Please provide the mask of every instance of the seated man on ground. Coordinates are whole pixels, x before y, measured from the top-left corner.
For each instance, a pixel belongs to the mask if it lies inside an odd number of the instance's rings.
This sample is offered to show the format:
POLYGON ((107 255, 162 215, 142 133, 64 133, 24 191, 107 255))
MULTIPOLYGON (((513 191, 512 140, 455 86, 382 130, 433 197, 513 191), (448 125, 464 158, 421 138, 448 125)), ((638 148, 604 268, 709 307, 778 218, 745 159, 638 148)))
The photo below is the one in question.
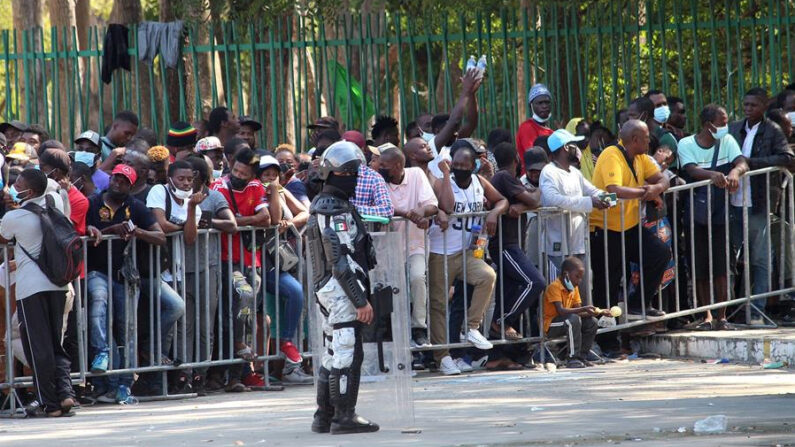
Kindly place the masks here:
POLYGON ((570 256, 563 261, 558 278, 549 284, 544 295, 544 330, 549 338, 567 336, 569 345, 567 368, 581 368, 594 365, 588 359, 598 327, 596 317, 601 315, 610 316, 609 310, 600 311, 593 306, 583 306, 580 297, 579 284, 585 274, 585 266, 579 258, 570 256))

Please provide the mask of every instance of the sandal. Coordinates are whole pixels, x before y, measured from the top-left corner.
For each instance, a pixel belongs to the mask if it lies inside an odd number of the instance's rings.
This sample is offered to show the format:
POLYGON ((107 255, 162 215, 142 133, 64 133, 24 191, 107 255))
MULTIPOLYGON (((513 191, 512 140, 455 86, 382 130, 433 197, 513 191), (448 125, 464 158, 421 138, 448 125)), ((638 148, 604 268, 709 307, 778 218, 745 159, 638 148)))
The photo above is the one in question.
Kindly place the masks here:
POLYGON ((586 366, 583 362, 578 359, 571 359, 566 363, 566 368, 585 368, 586 366))
MULTIPOLYGON (((506 340, 519 340, 523 337, 512 327, 506 326, 504 335, 506 340)), ((500 331, 500 327, 497 325, 492 325, 489 332, 489 338, 498 340, 502 338, 500 331)))
POLYGON ((61 401, 61 410, 64 414, 68 414, 75 405, 75 402, 73 398, 69 397, 67 397, 67 398, 61 401))
POLYGON ((735 326, 730 323, 726 320, 722 319, 717 322, 716 330, 730 331, 734 331, 737 330, 735 326))
POLYGON ((714 326, 712 321, 704 321, 695 326, 694 330, 701 331, 710 331, 715 330, 715 326, 714 326))

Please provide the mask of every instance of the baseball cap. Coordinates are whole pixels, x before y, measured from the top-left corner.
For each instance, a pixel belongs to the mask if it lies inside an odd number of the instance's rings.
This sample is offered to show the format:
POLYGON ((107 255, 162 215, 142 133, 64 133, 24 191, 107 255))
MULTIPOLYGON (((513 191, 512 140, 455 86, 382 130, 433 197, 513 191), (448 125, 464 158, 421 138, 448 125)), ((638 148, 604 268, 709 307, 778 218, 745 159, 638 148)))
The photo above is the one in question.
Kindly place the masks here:
POLYGON ((338 121, 334 117, 326 116, 327 117, 322 117, 316 120, 314 123, 307 126, 308 129, 338 129, 339 127, 338 121))
POLYGON ((393 144, 388 142, 383 144, 376 147, 372 146, 369 146, 371 152, 375 154, 380 156, 383 151, 390 149, 399 149, 393 144))
POLYGON ((361 132, 354 130, 350 130, 342 133, 342 139, 353 143, 362 150, 366 144, 364 136, 361 132))
POLYGON ((543 84, 538 84, 532 85, 532 87, 528 95, 528 104, 538 97, 546 95, 547 96, 552 97, 550 92, 547 87, 543 84))
POLYGON ((260 156, 259 169, 263 170, 269 167, 274 166, 279 167, 279 164, 276 158, 270 155, 266 155, 261 157, 260 156))
POLYGON ((252 117, 247 115, 239 116, 239 121, 240 125, 246 125, 252 127, 254 132, 260 131, 263 125, 252 117))
POLYGON ((78 143, 78 141, 85 140, 90 142, 94 145, 98 147, 100 146, 100 135, 96 132, 92 130, 86 130, 80 134, 76 139, 75 137, 74 143, 78 143))
POLYGON ((196 152, 202 152, 216 150, 223 150, 223 146, 218 138, 214 136, 209 136, 201 139, 197 142, 194 148, 196 152))
POLYGON ((135 183, 137 179, 137 175, 134 169, 128 165, 122 164, 118 164, 112 171, 111 175, 121 175, 125 177, 129 180, 131 185, 135 183))
POLYGON ((482 153, 481 149, 478 147, 479 145, 475 143, 475 141, 470 138, 462 138, 454 141, 450 148, 449 152, 451 159, 456 151, 461 148, 469 148, 475 152, 476 155, 482 153))
POLYGON ((554 152, 567 144, 572 142, 576 142, 584 140, 585 136, 575 136, 568 131, 564 129, 559 129, 555 131, 548 137, 547 142, 550 152, 554 152))
POLYGON ((24 132, 28 127, 26 124, 18 120, 12 120, 8 122, 0 123, 0 132, 4 132, 10 127, 12 127, 20 132, 24 132))
POLYGON ((548 157, 546 151, 539 147, 533 147, 524 152, 524 162, 526 170, 541 170, 545 165, 549 163, 548 157))

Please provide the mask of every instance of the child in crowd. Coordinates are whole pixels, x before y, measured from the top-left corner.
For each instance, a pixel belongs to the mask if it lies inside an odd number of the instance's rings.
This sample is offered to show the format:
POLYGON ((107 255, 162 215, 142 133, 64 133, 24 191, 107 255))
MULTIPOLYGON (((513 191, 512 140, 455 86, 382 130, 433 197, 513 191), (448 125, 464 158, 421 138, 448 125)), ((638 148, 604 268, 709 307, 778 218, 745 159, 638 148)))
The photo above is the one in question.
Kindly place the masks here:
POLYGON ((580 297, 579 284, 583 277, 585 270, 583 262, 578 258, 571 256, 563 260, 558 278, 547 286, 544 296, 544 330, 549 338, 568 336, 569 342, 569 358, 567 368, 581 368, 594 365, 588 359, 591 347, 594 341, 598 327, 596 317, 603 315, 609 316, 609 310, 600 311, 593 306, 583 306, 580 297))

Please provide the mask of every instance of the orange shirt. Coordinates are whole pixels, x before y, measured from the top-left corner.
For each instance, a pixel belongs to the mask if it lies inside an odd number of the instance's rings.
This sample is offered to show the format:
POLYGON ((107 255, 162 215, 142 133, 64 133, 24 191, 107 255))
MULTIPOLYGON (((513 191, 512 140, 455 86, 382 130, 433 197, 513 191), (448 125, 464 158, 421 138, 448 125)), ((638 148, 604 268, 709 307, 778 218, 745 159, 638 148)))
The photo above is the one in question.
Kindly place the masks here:
POLYGON ((563 284, 561 279, 559 278, 547 286, 544 295, 544 332, 547 332, 553 319, 559 316, 556 308, 554 302, 560 302, 563 308, 572 308, 581 307, 581 300, 578 286, 573 291, 569 292, 563 284))

